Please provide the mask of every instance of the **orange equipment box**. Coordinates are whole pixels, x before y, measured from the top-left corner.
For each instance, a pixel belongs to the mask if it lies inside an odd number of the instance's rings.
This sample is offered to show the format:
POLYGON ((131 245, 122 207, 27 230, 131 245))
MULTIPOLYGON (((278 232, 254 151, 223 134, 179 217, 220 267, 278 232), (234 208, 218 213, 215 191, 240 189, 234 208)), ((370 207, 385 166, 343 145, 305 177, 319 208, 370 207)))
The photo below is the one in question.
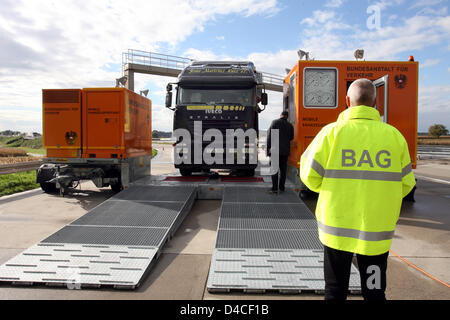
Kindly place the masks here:
POLYGON ((151 110, 151 100, 137 94, 124 88, 88 88, 84 89, 65 89, 59 90, 43 89, 43 124, 44 146, 47 150, 47 158, 117 158, 121 159, 151 155, 152 151, 151 110))
POLYGON ((43 100, 43 147, 47 149, 47 157, 81 157, 82 151, 82 138, 81 109, 82 91, 79 89, 58 89, 54 90, 50 89, 45 89, 42 96, 43 100))
POLYGON ((124 88, 83 88, 83 104, 84 108, 83 121, 83 158, 129 158, 152 154, 151 106, 151 100, 137 94, 124 88))
POLYGON ((376 105, 384 121, 396 127, 404 136, 408 144, 413 168, 416 168, 417 140, 418 83, 418 62, 345 61, 320 61, 300 60, 285 78, 283 94, 283 108, 289 112, 289 120, 294 126, 294 139, 291 143, 291 152, 288 164, 299 169, 299 158, 322 127, 337 120, 339 114, 347 108, 345 99, 348 88, 353 81, 360 78, 366 78, 373 81, 377 89, 377 100, 376 105))

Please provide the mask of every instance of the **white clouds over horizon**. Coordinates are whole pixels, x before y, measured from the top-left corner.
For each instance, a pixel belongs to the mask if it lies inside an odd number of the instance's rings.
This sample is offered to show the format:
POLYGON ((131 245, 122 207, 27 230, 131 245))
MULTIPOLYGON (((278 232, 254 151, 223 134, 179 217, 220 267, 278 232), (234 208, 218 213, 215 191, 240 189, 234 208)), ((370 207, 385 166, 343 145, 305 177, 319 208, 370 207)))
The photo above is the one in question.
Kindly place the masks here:
MULTIPOLYGON (((323 60, 352 60, 354 49, 364 48, 366 60, 406 60, 413 50, 427 52, 422 56, 415 56, 422 70, 428 71, 439 67, 450 72, 447 60, 435 53, 428 55, 427 48, 441 44, 447 55, 450 50, 450 17, 442 1, 432 0, 415 2, 407 7, 409 15, 391 9, 406 2, 402 0, 389 1, 385 0, 372 1, 382 9, 381 29, 369 30, 365 24, 366 12, 362 11, 363 23, 344 18, 344 9, 354 3, 344 0, 330 0, 314 8, 308 16, 303 15, 293 22, 292 29, 298 30, 290 42, 279 48, 269 47, 265 50, 253 50, 247 47, 244 56, 234 55, 232 50, 217 52, 211 48, 200 50, 186 43, 190 36, 202 32, 222 16, 237 15, 243 19, 255 16, 270 17, 290 8, 280 9, 280 4, 275 0, 198 0, 184 1, 168 0, 163 2, 154 0, 142 1, 135 0, 126 2, 100 0, 88 3, 67 0, 49 1, 40 0, 26 1, 0 0, 2 4, 0 15, 0 129, 30 129, 25 131, 41 131, 41 89, 100 86, 115 86, 115 80, 121 73, 121 53, 129 48, 180 55, 199 60, 223 60, 240 59, 253 61, 258 70, 282 75, 298 61, 297 50, 301 49, 310 52, 313 58, 323 60), (185 44, 184 49, 180 52, 180 44, 185 44)), ((432 113, 438 109, 450 111, 449 82, 436 85, 420 85, 419 112, 432 113)), ((163 102, 166 83, 175 79, 153 76, 136 75, 135 86, 137 91, 150 83, 152 87, 150 98, 163 102)), ((153 125, 158 129, 170 130, 172 126, 172 113, 159 103, 154 103, 153 118, 159 121, 153 125)), ((281 109, 282 98, 280 93, 270 93, 270 106, 260 117, 266 125, 281 109)), ((230 35, 220 31, 208 40, 226 45, 232 40, 230 35)), ((266 25, 271 29, 277 26, 266 25)))
MULTIPOLYGON (((41 111, 41 88, 57 88, 101 86, 114 86, 115 80, 120 74, 120 53, 129 48, 157 51, 163 46, 175 47, 193 33, 202 31, 208 21, 212 21, 221 15, 237 14, 247 17, 254 15, 274 15, 278 10, 276 0, 265 1, 259 0, 196 0, 179 2, 175 0, 159 1, 142 1, 134 0, 125 2, 100 0, 85 5, 81 2, 68 0, 48 1, 43 0, 23 1, 2 0, 2 9, 0 13, 0 72, 0 109, 4 113, 14 114, 14 107, 25 107, 32 111, 41 111), (107 67, 115 64, 116 68, 107 67)), ((41 117, 39 112, 30 131, 41 131, 41 117)), ((1 129, 10 129, 7 127, 9 118, 2 116, 0 123, 1 129)))

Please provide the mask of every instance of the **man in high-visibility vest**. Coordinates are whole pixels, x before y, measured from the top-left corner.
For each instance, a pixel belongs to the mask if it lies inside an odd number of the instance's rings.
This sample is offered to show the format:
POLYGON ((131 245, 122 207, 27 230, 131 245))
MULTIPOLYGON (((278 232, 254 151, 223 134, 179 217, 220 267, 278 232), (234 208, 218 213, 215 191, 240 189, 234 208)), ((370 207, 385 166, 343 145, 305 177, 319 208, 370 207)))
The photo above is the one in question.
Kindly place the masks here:
POLYGON ((347 298, 352 256, 356 253, 361 279, 361 286, 364 299, 385 300, 387 259, 401 207, 402 198, 410 192, 415 184, 407 143, 402 135, 396 128, 381 121, 380 115, 375 106, 376 88, 369 79, 358 79, 352 83, 347 92, 346 103, 349 108, 340 114, 337 121, 324 127, 311 143, 301 157, 300 176, 304 184, 313 191, 318 192, 319 196, 315 213, 318 225, 319 238, 324 247, 325 299, 334 299, 343 300, 347 298))

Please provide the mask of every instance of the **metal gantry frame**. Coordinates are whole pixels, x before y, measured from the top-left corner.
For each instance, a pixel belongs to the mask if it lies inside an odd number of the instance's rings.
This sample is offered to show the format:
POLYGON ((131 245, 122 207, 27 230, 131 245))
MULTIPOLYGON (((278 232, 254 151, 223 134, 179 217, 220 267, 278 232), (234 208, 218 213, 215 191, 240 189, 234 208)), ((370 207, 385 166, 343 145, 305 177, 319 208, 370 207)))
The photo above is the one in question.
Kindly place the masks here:
MULTIPOLYGON (((177 77, 181 71, 195 60, 188 58, 139 50, 132 49, 128 49, 128 51, 122 53, 122 75, 127 77, 126 87, 130 90, 134 91, 134 73, 154 74, 155 75, 177 77)), ((282 92, 283 90, 283 77, 272 73, 264 72, 260 72, 263 84, 267 90, 282 92)))

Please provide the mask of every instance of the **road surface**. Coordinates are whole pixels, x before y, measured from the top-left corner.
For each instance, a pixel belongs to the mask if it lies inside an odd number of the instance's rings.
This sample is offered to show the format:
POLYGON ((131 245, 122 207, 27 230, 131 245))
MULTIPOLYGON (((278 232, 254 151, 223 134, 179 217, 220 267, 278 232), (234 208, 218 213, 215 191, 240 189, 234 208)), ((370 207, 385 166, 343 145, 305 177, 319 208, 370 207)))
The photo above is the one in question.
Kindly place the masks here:
MULTIPOLYGON (((164 249, 162 254, 142 285, 136 291, 123 291, 108 289, 74 290, 40 287, 13 287, 0 284, 0 299, 262 299, 324 299, 321 295, 310 294, 290 295, 269 294, 255 295, 233 293, 229 294, 209 294, 206 289, 206 282, 215 241, 221 201, 217 200, 197 201, 173 238, 164 249)), ((415 203, 404 203, 392 247, 393 252, 440 280, 450 283, 450 272, 448 267, 450 260, 450 164, 442 161, 429 161, 420 163, 415 171, 422 176, 441 180, 441 182, 419 179, 415 203)), ((90 182, 81 184, 81 189, 63 198, 56 195, 45 194, 39 189, 30 191, 17 195, 0 198, 0 264, 4 262, 58 230, 113 195, 110 189, 98 189, 90 182)), ((392 254, 389 258, 387 299, 450 299, 450 289, 442 284, 426 276, 392 254)), ((171 162, 171 145, 154 144, 159 152, 152 164, 152 174, 176 172, 171 162)), ((310 199, 306 204, 313 210, 316 202, 310 199)), ((351 296, 350 299, 361 299, 361 296, 351 296)))

